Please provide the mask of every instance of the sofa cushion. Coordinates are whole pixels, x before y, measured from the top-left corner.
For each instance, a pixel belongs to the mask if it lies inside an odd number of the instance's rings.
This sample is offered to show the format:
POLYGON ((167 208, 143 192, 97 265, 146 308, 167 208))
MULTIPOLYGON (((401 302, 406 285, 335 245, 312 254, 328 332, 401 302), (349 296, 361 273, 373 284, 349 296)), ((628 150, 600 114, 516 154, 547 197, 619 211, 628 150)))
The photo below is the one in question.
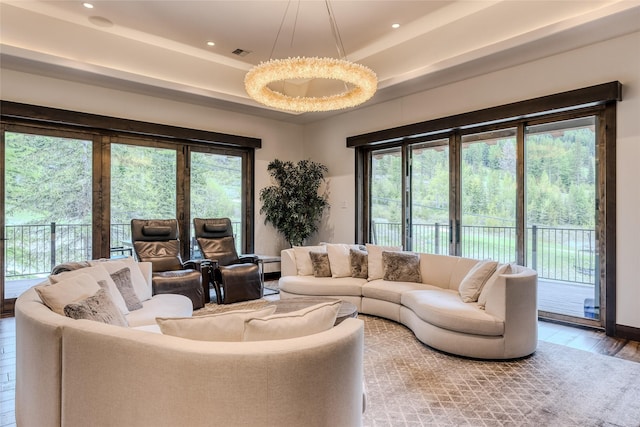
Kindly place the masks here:
POLYGON ((368 261, 368 280, 382 279, 384 275, 382 255, 382 251, 401 251, 403 247, 399 246, 382 246, 370 244, 366 244, 366 248, 368 255, 367 257, 368 261))
POLYGON ((112 300, 107 289, 100 288, 94 295, 77 302, 67 304, 64 308, 64 314, 68 317, 75 319, 84 319, 91 320, 118 326, 129 326, 124 316, 112 300))
POLYGON ((274 313, 276 309, 276 305, 272 305, 256 310, 237 310, 221 313, 194 317, 178 318, 156 318, 156 321, 160 328, 163 334, 201 341, 214 341, 235 342, 242 341, 244 330, 246 320, 258 317, 263 317, 268 316, 274 313))
POLYGON ((488 295, 491 289, 497 281, 499 276, 503 274, 509 274, 512 272, 512 268, 511 264, 502 264, 498 265, 495 271, 492 275, 487 281, 483 287, 478 298, 478 306, 482 309, 484 309, 486 305, 488 295))
POLYGON ((96 280, 88 274, 79 274, 74 276, 65 278, 56 283, 49 285, 41 285, 34 287, 43 303, 56 313, 64 316, 64 307, 68 304, 78 302, 94 295, 97 291, 101 289, 96 280))
POLYGON ((340 299, 335 301, 318 304, 296 311, 288 313, 274 314, 270 316, 258 318, 252 318, 245 321, 243 341, 256 341, 273 340, 294 338, 319 333, 327 330, 333 327, 335 323, 338 311, 341 305, 340 299))
POLYGON ((489 336, 502 336, 504 332, 504 321, 488 314, 483 310, 479 309, 476 303, 463 303, 457 291, 437 289, 439 290, 424 290, 408 291, 402 294, 401 304, 410 309, 420 318, 426 322, 441 328, 462 333, 489 336))
POLYGON ((388 281, 381 279, 376 280, 365 283, 362 287, 362 296, 365 297, 392 302, 397 304, 401 304, 401 294, 407 291, 418 290, 437 289, 439 288, 433 286, 415 282, 404 282, 388 281))
POLYGON ((159 294, 150 299, 142 302, 143 309, 133 311, 126 315, 126 319, 131 327, 156 324, 156 317, 188 317, 192 315, 193 309, 193 304, 189 298, 178 294, 159 294))
POLYGON ((359 245, 341 244, 343 243, 331 244, 329 243, 325 245, 331 268, 331 276, 335 278, 342 277, 351 277, 350 249, 359 249, 359 245))
POLYGON ((302 295, 331 296, 362 296, 362 285, 366 283, 366 279, 362 279, 349 277, 341 278, 318 278, 311 276, 284 276, 279 279, 279 288, 286 292, 302 295))
POLYGON ((297 274, 301 276, 309 276, 313 275, 313 269, 311 259, 309 253, 310 251, 319 252, 325 252, 327 248, 323 245, 321 246, 294 246, 293 249, 294 250, 296 266, 297 270, 297 274))
POLYGON ((108 290, 112 300, 124 315, 128 314, 129 311, 121 293, 118 289, 109 272, 100 265, 96 265, 69 271, 67 271, 57 274, 49 276, 49 281, 52 283, 56 283, 68 277, 73 277, 82 274, 87 274, 94 278, 99 283, 104 282, 108 290))
POLYGON ((396 252, 382 251, 383 267, 383 280, 390 281, 414 282, 421 283, 420 267, 419 264, 420 259, 418 253, 408 252, 396 252))
POLYGON ((495 261, 489 260, 485 260, 477 263, 465 276, 459 286, 459 292, 463 302, 476 302, 484 285, 489 278, 495 271, 498 263, 495 261))
POLYGON ((351 277, 368 279, 368 255, 366 250, 356 249, 350 249, 349 251, 350 267, 351 277))
POLYGON ((150 283, 148 283, 140 269, 137 262, 131 257, 122 258, 111 260, 100 260, 90 261, 90 265, 101 265, 111 274, 125 267, 129 267, 131 276, 131 280, 136 294, 142 303, 152 297, 152 289, 150 283))
POLYGON ((311 259, 313 274, 314 277, 332 277, 332 270, 330 264, 328 253, 322 252, 310 251, 309 255, 311 259))

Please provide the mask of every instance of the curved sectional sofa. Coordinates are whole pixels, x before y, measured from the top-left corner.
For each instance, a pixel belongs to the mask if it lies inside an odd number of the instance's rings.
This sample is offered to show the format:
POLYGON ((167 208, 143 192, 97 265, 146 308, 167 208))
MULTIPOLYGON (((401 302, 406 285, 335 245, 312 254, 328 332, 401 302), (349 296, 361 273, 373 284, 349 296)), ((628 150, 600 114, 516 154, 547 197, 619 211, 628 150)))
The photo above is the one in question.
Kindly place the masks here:
POLYGON ((537 346, 537 274, 534 270, 516 265, 499 265, 487 280, 477 296, 480 302, 464 302, 459 291, 461 284, 481 261, 460 257, 430 254, 416 254, 419 259, 419 279, 412 281, 387 280, 383 277, 371 276, 372 268, 381 271, 380 259, 373 261, 385 248, 367 244, 369 277, 345 276, 345 263, 351 266, 350 271, 357 272, 349 259, 351 250, 356 250, 358 245, 343 245, 338 250, 328 245, 311 247, 297 247, 281 251, 281 277, 279 281, 281 299, 304 296, 332 296, 354 303, 360 313, 384 317, 409 327, 420 341, 434 348, 457 355, 483 359, 508 359, 526 356, 534 352, 537 346), (328 251, 329 265, 335 267, 333 273, 326 277, 316 277, 309 266, 305 266, 309 253, 328 251), (336 274, 335 270, 341 270, 343 274, 336 274))
MULTIPOLYGON (((363 321, 350 318, 327 331, 291 339, 247 342, 213 342, 197 341, 158 333, 155 317, 191 317, 192 303, 186 296, 168 294, 156 295, 142 302, 143 307, 126 315, 130 327, 116 326, 91 320, 77 320, 58 314, 45 305, 32 287, 18 298, 15 305, 17 349, 16 366, 16 421, 19 426, 182 426, 238 426, 242 425, 281 426, 361 425, 363 405, 363 321)), ((139 264, 151 290, 151 269, 148 263, 139 264)))

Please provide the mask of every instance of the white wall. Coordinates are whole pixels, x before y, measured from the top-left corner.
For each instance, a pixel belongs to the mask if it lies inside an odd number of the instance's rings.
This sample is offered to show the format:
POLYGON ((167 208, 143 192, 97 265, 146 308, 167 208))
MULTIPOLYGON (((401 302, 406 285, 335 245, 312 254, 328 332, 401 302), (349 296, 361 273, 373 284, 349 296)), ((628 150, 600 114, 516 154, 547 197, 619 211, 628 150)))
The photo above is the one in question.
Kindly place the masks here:
POLYGON ((623 84, 623 101, 618 104, 617 143, 617 277, 617 324, 640 328, 640 281, 637 270, 640 259, 640 219, 640 192, 637 188, 640 178, 640 32, 481 76, 465 80, 370 107, 357 110, 305 126, 305 156, 328 165, 331 209, 324 230, 316 237, 317 241, 350 242, 354 240, 354 150, 346 147, 346 137, 365 133, 552 94, 617 80, 623 84))
MULTIPOLYGON (((270 177, 267 172, 267 164, 275 158, 297 161, 303 157, 303 130, 302 126, 207 107, 151 97, 137 94, 40 76, 6 69, 2 69, 0 76, 0 99, 10 101, 143 121, 252 137, 262 138, 262 149, 256 150, 255 159, 255 201, 259 204, 259 193, 260 189, 271 184, 270 177)), ((272 226, 264 224, 264 219, 257 208, 255 212, 255 251, 260 254, 279 255, 281 249, 286 246, 285 242, 272 226)))

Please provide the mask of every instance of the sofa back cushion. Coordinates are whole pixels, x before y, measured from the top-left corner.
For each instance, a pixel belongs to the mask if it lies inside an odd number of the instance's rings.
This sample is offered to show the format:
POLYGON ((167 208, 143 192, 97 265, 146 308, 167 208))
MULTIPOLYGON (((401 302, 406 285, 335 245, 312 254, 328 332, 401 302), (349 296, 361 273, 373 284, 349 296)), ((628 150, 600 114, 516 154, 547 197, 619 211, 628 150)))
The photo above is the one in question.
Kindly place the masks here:
POLYGON ((462 257, 434 254, 420 253, 420 270, 422 283, 439 287, 445 289, 458 290, 459 285, 469 271, 477 264, 478 260, 462 257))
POLYGON ((79 274, 74 276, 65 278, 54 284, 48 285, 37 285, 35 289, 42 302, 54 312, 63 316, 65 315, 64 308, 67 304, 78 302, 94 295, 97 291, 101 289, 96 280, 88 274, 79 274))
POLYGON ((341 305, 341 300, 336 300, 331 302, 323 303, 289 313, 275 314, 265 317, 248 319, 245 323, 243 341, 257 341, 287 339, 300 337, 319 333, 332 328, 335 323, 338 311, 341 305))
POLYGON ((384 271, 382 255, 382 251, 402 251, 402 246, 381 246, 367 243, 366 248, 368 255, 368 279, 369 281, 378 279, 382 279, 384 275, 384 271))
POLYGON ((311 258, 309 254, 310 251, 319 252, 326 252, 326 246, 294 246, 293 249, 295 255, 295 259, 297 271, 297 275, 304 276, 309 276, 313 275, 313 267, 311 258))
POLYGON ((273 305, 256 310, 235 310, 227 312, 193 317, 173 318, 167 318, 159 317, 155 319, 162 333, 166 335, 170 335, 194 340, 207 341, 236 342, 242 341, 244 332, 245 322, 249 319, 268 316, 275 312, 277 306, 273 305))

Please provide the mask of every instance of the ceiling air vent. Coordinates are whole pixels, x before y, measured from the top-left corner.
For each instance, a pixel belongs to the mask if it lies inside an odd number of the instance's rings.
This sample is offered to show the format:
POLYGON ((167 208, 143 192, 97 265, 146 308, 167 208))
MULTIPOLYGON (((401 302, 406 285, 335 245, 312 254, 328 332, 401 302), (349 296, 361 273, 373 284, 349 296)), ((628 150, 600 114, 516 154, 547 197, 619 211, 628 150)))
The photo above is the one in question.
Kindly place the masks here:
POLYGON ((242 57, 246 56, 252 52, 250 51, 238 48, 231 52, 234 54, 238 56, 242 57))

